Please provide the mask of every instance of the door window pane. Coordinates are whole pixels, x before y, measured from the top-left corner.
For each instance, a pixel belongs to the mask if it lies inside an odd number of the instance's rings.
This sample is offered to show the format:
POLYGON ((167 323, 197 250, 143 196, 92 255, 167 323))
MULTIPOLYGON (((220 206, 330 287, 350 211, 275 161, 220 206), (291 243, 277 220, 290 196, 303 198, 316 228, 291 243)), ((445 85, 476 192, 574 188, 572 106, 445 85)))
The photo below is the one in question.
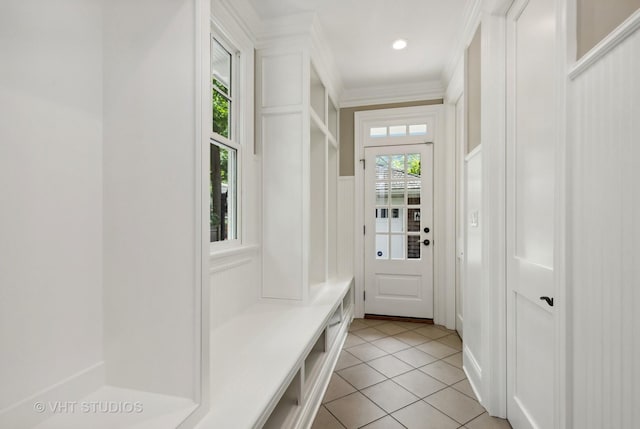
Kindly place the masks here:
POLYGON ((403 180, 405 177, 405 155, 393 155, 391 159, 391 176, 392 180, 403 180))
POLYGON ((391 208, 391 232, 398 233, 405 232, 404 223, 404 208, 391 208))
POLYGON ((417 178, 421 177, 421 161, 420 154, 407 154, 407 172, 410 178, 417 178))
POLYGON ((420 182, 408 182, 408 205, 420 205, 421 201, 420 182))
POLYGON ((391 187, 391 205, 405 205, 405 182, 392 182, 391 187))
POLYGON ((389 180, 389 156, 376 156, 376 180, 389 180))
POLYGON ((420 217, 421 213, 420 209, 413 209, 409 208, 407 212, 408 216, 407 217, 407 232, 420 232, 420 217))
POLYGON ((389 259, 388 253, 389 241, 389 235, 385 234, 376 234, 376 259, 389 259))
POLYGON ((375 208, 376 214, 376 232, 381 233, 389 233, 389 218, 388 214, 389 208, 375 208))
POLYGON ((404 246, 405 236, 403 235, 391 235, 391 259, 396 260, 404 260, 404 252, 405 244, 404 246))
POLYGON ((408 259, 420 259, 421 255, 420 256, 421 249, 420 236, 416 235, 408 235, 407 238, 407 254, 408 259))
POLYGON ((376 182, 376 205, 389 205, 389 182, 376 182))

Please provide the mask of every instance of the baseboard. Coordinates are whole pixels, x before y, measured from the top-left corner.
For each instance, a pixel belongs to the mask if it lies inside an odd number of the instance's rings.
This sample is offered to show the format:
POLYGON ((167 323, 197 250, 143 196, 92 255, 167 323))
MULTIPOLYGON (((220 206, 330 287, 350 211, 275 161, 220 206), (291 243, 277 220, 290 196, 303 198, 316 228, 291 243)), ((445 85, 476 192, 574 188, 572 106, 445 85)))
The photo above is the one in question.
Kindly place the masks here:
POLYGON ((396 316, 378 315, 370 314, 365 314, 364 317, 366 319, 381 320, 390 321, 409 322, 416 323, 429 324, 433 325, 434 323, 433 319, 419 318, 404 317, 396 316))
POLYGON ((53 403, 76 401, 101 387, 105 382, 105 371, 104 362, 101 361, 51 386, 0 411, 0 428, 29 429, 50 417, 54 415, 49 405, 53 403), (40 406, 44 411, 40 412, 40 406))

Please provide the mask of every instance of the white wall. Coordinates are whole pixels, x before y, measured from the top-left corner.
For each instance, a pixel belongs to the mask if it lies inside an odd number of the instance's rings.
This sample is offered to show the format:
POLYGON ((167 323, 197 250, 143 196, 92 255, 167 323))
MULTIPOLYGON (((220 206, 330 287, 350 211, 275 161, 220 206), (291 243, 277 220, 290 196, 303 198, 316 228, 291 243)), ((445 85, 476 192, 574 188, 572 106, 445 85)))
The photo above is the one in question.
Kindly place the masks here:
POLYGON ((196 251, 199 241, 195 238, 196 206, 196 151, 201 149, 196 139, 195 107, 201 96, 195 93, 195 19, 194 0, 161 1, 149 0, 117 0, 104 2, 104 279, 105 355, 108 383, 125 387, 187 397, 195 396, 196 331, 200 321, 196 319, 196 251))
POLYGON ((569 374, 569 396, 572 400, 573 427, 583 429, 636 427, 640 418, 640 318, 637 313, 640 306, 640 223, 640 148, 638 144, 640 133, 640 83, 637 78, 640 73, 640 31, 640 13, 636 13, 636 32, 601 58, 595 58, 595 63, 575 74, 570 86, 569 155, 570 176, 568 189, 570 197, 567 224, 569 229, 568 248, 569 306, 572 310, 569 326, 572 352, 567 363, 569 374))
MULTIPOLYGON (((60 0, 55 2, 39 1, 5 0, 0 3, 0 179, 0 342, 2 346, 0 372, 0 427, 19 427, 6 423, 4 411, 13 404, 91 368, 99 367, 102 359, 102 319, 101 296, 102 247, 101 212, 102 186, 101 182, 102 92, 101 8, 99 0, 60 0)), ((32 403, 27 410, 32 414, 32 403)))

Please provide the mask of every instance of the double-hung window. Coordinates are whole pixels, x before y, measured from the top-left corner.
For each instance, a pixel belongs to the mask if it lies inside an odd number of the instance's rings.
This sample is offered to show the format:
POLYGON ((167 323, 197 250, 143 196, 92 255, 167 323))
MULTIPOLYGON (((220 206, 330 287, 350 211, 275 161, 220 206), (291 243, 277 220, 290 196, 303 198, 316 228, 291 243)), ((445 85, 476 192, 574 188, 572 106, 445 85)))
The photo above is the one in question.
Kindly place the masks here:
POLYGON ((239 143, 238 111, 237 68, 239 53, 214 32, 211 38, 211 91, 212 101, 211 132, 209 145, 210 169, 210 242, 230 241, 238 239, 238 223, 239 219, 238 206, 238 170, 241 147, 239 143))

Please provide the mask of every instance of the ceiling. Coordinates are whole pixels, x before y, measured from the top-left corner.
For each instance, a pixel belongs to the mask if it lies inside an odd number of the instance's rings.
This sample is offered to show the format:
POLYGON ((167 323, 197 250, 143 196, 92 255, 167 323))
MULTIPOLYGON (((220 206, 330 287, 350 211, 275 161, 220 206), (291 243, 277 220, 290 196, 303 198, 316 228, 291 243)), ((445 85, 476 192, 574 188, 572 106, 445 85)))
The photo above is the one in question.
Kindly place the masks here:
POLYGON ((467 8, 474 0, 249 0, 262 19, 275 18, 305 12, 316 12, 334 55, 345 89, 349 90, 372 87, 385 87, 397 84, 416 84, 428 81, 440 81, 444 70, 451 58, 451 53, 456 47, 457 38, 462 30, 467 8), (394 51, 390 46, 398 37, 408 40, 408 47, 401 51, 394 51))

